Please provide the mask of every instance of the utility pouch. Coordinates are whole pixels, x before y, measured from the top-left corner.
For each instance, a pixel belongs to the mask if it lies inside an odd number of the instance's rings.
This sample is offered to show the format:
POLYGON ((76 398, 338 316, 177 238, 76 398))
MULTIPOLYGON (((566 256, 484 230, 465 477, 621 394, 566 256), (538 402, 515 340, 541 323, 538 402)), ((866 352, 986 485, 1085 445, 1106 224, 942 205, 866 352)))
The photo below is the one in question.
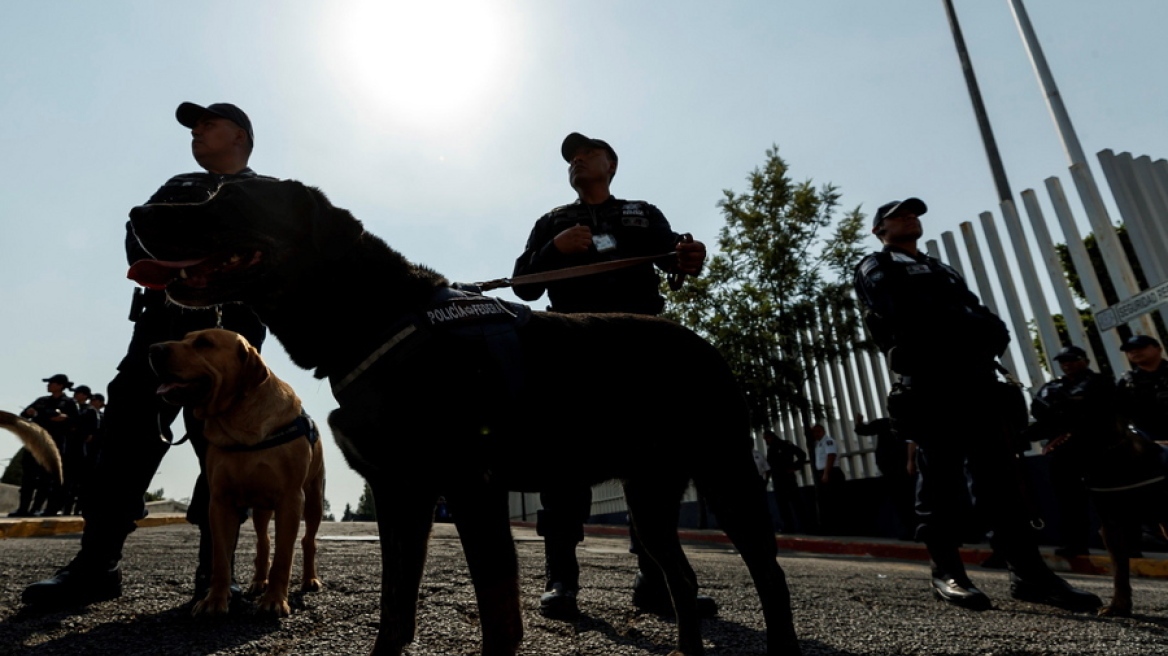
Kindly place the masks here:
POLYGON ((139 287, 134 287, 132 301, 128 319, 132 322, 137 322, 141 316, 146 302, 143 288, 139 287))

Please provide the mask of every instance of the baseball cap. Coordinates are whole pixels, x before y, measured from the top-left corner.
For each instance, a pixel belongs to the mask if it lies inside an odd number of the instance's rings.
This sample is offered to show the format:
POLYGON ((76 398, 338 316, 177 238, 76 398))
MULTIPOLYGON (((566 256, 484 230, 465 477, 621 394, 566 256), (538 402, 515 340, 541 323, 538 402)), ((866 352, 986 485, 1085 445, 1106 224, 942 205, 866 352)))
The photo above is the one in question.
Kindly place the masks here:
POLYGON ((1058 362, 1063 362, 1079 360, 1087 360, 1087 355, 1085 350, 1075 345, 1071 345, 1062 349, 1058 354, 1054 356, 1054 360, 1058 362))
POLYGON ((1125 352, 1131 350, 1142 348, 1149 346, 1155 346, 1159 347, 1160 343, 1154 338, 1148 335, 1134 335, 1124 342, 1120 349, 1125 352))
POLYGON ((49 378, 43 379, 43 382, 61 384, 67 389, 72 389, 73 384, 65 374, 55 374, 49 378))
POLYGON ((918 216, 927 213, 927 207, 925 203, 918 198, 912 197, 904 200, 895 200, 887 203, 879 207, 873 217, 873 222, 872 227, 876 228, 885 218, 906 212, 916 213, 918 216))
POLYGON ((92 397, 92 392, 90 387, 86 385, 80 385, 75 387, 73 391, 77 393, 81 393, 92 397))
POLYGON ((246 131, 250 140, 254 146, 254 132, 249 118, 244 111, 231 103, 214 103, 205 107, 189 102, 184 102, 176 109, 176 117, 179 123, 189 128, 194 128, 202 114, 208 113, 231 120, 246 131))
POLYGON ((566 162, 570 162, 572 157, 580 147, 598 148, 605 150, 614 163, 618 161, 617 155, 611 146, 605 141, 598 139, 593 139, 576 132, 574 132, 565 137, 562 143, 561 150, 562 157, 566 162))

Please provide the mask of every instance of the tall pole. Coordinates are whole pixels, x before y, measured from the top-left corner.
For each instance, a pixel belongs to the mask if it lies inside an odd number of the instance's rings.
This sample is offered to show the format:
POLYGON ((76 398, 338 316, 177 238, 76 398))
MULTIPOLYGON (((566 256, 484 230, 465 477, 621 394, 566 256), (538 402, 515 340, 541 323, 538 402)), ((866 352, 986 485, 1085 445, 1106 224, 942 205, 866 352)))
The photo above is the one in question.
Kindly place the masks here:
POLYGON ((1013 199, 1009 184, 983 101, 978 84, 955 11, 952 0, 944 0, 944 4, 970 96, 1000 202, 1013 199))
MULTIPOLYGON (((1017 25, 1043 92, 1070 164, 1070 169, 1112 283, 1121 300, 1136 294, 1140 289, 1128 258, 1123 250, 1104 204, 1098 187, 1051 72, 1022 0, 1008 0, 1017 25)), ((1133 330, 1147 334, 1155 334, 1155 329, 1148 315, 1130 323, 1133 330)))

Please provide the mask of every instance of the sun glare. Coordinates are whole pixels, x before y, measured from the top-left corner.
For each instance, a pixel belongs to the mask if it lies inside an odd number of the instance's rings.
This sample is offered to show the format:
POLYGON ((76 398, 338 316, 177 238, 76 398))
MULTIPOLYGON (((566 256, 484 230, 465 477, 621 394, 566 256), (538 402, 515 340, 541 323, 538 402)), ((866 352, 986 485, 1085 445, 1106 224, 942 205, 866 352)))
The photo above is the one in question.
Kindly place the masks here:
POLYGON ((344 7, 338 39, 332 46, 348 88, 357 102, 370 103, 369 111, 380 116, 419 126, 430 125, 485 109, 496 99, 503 80, 507 25, 497 3, 472 0, 364 0, 344 7))

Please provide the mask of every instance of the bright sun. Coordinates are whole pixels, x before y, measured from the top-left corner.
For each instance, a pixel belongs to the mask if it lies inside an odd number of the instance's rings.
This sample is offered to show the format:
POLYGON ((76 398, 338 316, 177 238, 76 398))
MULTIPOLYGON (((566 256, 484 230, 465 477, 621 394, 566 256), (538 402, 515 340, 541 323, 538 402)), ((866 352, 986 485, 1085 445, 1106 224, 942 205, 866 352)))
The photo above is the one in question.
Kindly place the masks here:
POLYGON ((499 10, 502 5, 482 0, 361 0, 352 4, 339 4, 334 11, 343 12, 337 41, 333 45, 347 83, 359 101, 371 103, 370 111, 418 126, 433 125, 482 109, 494 100, 505 73, 506 35, 507 22, 499 10))

